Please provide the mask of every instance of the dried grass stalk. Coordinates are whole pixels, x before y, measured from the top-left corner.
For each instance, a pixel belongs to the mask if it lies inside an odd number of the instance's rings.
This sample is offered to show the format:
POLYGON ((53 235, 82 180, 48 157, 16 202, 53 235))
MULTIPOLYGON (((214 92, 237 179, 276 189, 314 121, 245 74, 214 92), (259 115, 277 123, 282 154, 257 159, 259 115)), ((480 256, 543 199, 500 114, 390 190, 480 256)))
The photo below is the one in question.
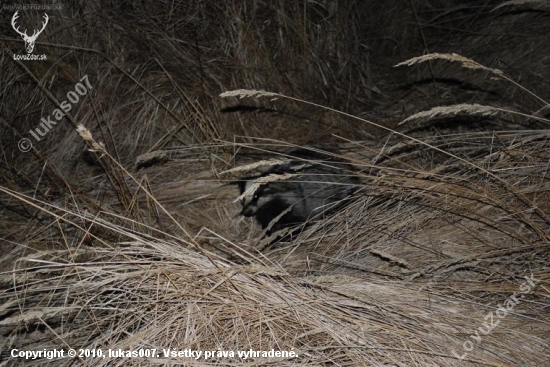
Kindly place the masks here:
POLYGON ((280 181, 285 180, 296 175, 294 174, 271 174, 266 176, 257 178, 253 184, 238 197, 232 202, 238 202, 248 196, 253 195, 256 190, 262 185, 271 182, 280 181))
POLYGON ((260 90, 237 89, 239 90, 237 90, 227 91, 220 94, 220 97, 224 98, 233 97, 245 98, 254 97, 258 98, 261 97, 277 97, 281 96, 277 93, 260 90))
POLYGON ((504 7, 513 6, 522 6, 520 7, 526 6, 532 9, 541 10, 550 10, 550 3, 546 0, 510 0, 512 1, 507 1, 502 3, 495 7, 492 11, 495 11, 504 7))
POLYGON ((167 152, 161 150, 151 151, 152 152, 145 153, 137 157, 135 163, 136 167, 148 167, 160 162, 165 162, 169 160, 167 152))
POLYGON ((456 105, 435 107, 429 110, 419 112, 408 117, 398 124, 401 125, 413 121, 424 121, 438 117, 447 117, 465 114, 472 116, 492 116, 499 112, 500 110, 490 106, 485 106, 477 104, 458 104, 456 105))
POLYGON ((412 58, 397 64, 393 67, 406 66, 411 66, 415 64, 426 62, 432 60, 444 60, 454 62, 459 62, 463 68, 475 69, 488 71, 494 74, 499 76, 503 75, 503 71, 496 69, 487 67, 480 64, 471 59, 465 57, 458 54, 431 53, 426 55, 421 56, 412 58))
POLYGON ((260 167, 268 166, 269 167, 282 164, 285 164, 291 161, 289 160, 279 160, 271 159, 269 160, 263 160, 249 164, 241 166, 235 167, 231 169, 221 172, 220 174, 249 172, 256 169, 260 167))

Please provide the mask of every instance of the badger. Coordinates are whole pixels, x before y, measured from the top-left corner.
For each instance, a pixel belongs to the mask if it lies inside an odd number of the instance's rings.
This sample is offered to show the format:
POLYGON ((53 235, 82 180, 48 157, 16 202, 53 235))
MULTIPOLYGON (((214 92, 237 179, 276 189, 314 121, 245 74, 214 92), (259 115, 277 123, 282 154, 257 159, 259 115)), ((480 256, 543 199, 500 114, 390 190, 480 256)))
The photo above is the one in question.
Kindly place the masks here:
POLYGON ((242 199, 242 215, 246 217, 254 217, 264 230, 266 236, 270 236, 284 228, 293 227, 314 220, 319 219, 342 208, 349 203, 351 196, 359 186, 360 182, 353 174, 352 166, 344 161, 323 153, 319 153, 305 149, 299 149, 288 153, 290 160, 272 166, 266 171, 260 175, 241 179, 238 183, 242 199))

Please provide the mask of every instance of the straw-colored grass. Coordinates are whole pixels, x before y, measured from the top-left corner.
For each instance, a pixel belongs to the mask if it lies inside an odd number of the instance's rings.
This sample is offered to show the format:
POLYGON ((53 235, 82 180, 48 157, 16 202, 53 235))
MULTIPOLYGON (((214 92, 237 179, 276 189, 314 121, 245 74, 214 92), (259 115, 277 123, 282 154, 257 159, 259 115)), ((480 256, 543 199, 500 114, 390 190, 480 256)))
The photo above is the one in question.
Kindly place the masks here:
MULTIPOLYGON (((36 53, 46 53, 48 61, 24 62, 10 57, 23 51, 23 42, 6 22, 2 23, 0 74, 0 366, 24 365, 85 366, 177 365, 262 366, 546 366, 550 358, 550 206, 548 105, 549 49, 544 47, 550 27, 538 2, 514 1, 487 4, 451 2, 446 9, 436 0, 411 2, 301 2, 279 0, 270 2, 85 2, 49 12, 50 23, 36 44, 36 53), (253 218, 242 218, 236 180, 289 161, 288 152, 307 144, 315 151, 350 163, 361 182, 351 203, 340 211, 302 226, 290 239, 274 247, 253 218), (20 152, 18 142, 56 109, 85 74, 94 87, 27 153, 20 152), (93 357, 27 360, 12 357, 12 351, 40 351, 53 349, 156 350, 156 354, 143 357, 93 357), (165 355, 166 351, 202 351, 200 359, 165 355), (293 352, 287 357, 261 357, 262 351, 293 352), (237 352, 258 351, 261 355, 244 359, 237 352), (503 316, 500 305, 512 307, 503 316), (487 331, 491 316, 497 325, 487 331)), ((21 12, 29 28, 44 15, 37 9, 21 12)), ((296 164, 286 178, 294 179, 301 166, 296 164)), ((332 164, 304 159, 302 165, 332 164)))

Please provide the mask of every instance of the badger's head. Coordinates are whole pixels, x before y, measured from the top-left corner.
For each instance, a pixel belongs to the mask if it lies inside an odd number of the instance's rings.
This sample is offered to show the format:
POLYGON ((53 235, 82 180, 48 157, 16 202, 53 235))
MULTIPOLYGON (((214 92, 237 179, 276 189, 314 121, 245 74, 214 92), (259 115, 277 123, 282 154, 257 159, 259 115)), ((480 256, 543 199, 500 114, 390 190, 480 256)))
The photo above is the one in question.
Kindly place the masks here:
POLYGON ((238 182, 241 195, 247 193, 243 197, 241 201, 243 208, 241 214, 247 217, 251 217, 256 215, 259 210, 264 207, 272 200, 271 193, 271 188, 268 183, 260 185, 259 187, 253 188, 252 187, 255 183, 255 179, 251 179, 247 180, 238 182))

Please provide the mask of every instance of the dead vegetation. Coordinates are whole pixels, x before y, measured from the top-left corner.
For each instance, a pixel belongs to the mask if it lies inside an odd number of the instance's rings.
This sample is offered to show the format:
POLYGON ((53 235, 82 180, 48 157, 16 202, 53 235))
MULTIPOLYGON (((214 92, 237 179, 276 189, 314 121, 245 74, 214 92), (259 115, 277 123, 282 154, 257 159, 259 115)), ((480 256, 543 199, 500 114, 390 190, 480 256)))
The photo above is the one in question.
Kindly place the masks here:
MULTIPOLYGON (((435 0, 389 1, 383 8, 376 2, 279 2, 202 2, 198 3, 88 2, 49 12, 49 24, 36 43, 35 52, 48 54, 47 62, 14 61, 12 55, 24 52, 22 39, 1 37, 0 96, 0 242, 0 365, 190 365, 503 366, 546 366, 550 357, 550 205, 548 103, 548 13, 543 1, 448 2, 435 0), (267 248, 254 221, 239 217, 238 191, 233 181, 250 170, 286 160, 285 153, 306 143, 350 161, 362 183, 351 206, 306 228, 291 243, 267 248), (157 349, 158 357, 129 358, 97 357, 28 360, 12 358, 10 351, 55 349, 157 349), (94 88, 38 142, 28 133, 56 109, 85 74, 94 88), (165 356, 163 349, 235 352, 203 359, 165 356), (239 358, 237 351, 270 351, 294 351, 297 357, 239 358), (24 154, 17 146, 21 138, 31 139, 33 148, 24 154)), ((28 23, 42 18, 42 11, 24 11, 28 23)), ((8 20, 0 25, 3 35, 13 34, 8 20)), ((13 14, 2 10, 5 21, 13 14)))

